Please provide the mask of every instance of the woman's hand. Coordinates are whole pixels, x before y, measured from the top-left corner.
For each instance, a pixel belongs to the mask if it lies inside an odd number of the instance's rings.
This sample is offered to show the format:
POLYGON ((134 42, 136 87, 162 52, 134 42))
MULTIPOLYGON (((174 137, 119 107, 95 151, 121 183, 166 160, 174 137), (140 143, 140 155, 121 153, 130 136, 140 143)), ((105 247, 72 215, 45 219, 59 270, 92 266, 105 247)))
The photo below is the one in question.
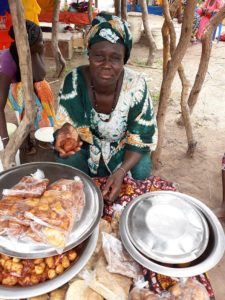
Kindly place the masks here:
POLYGON ((67 123, 65 123, 61 129, 59 131, 56 138, 55 146, 55 150, 59 152, 59 156, 63 158, 68 157, 74 154, 81 149, 82 144, 83 144, 80 138, 76 129, 71 124, 67 123))
POLYGON ((106 202, 111 203, 113 203, 119 195, 121 190, 121 186, 123 182, 124 177, 124 173, 121 169, 117 169, 108 179, 106 183, 102 195, 103 193, 103 198, 106 202))

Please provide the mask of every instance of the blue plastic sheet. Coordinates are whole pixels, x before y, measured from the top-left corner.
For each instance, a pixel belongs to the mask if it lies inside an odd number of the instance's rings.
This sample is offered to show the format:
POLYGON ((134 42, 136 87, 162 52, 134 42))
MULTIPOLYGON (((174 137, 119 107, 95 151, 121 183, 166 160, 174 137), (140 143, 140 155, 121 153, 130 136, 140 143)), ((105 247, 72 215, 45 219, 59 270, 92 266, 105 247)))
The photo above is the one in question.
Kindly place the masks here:
POLYGON ((8 0, 0 0, 0 15, 3 16, 4 16, 6 12, 9 12, 9 7, 8 0))

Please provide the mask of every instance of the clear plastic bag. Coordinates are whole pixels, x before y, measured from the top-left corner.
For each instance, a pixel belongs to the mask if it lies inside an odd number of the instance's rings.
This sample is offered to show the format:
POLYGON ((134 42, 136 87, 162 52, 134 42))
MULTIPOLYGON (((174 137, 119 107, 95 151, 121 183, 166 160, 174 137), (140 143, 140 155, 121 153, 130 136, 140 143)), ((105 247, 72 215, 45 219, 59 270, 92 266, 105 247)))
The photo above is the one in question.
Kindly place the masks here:
POLYGON ((166 291, 161 294, 160 295, 153 292, 148 289, 148 281, 144 281, 144 277, 142 276, 138 276, 138 277, 134 279, 134 283, 133 288, 130 292, 128 300, 172 300, 172 299, 169 293, 167 292, 166 291))
POLYGON ((209 296, 205 287, 199 282, 196 279, 192 278, 182 278, 184 279, 180 279, 180 281, 169 289, 169 291, 171 294, 171 299, 174 300, 210 300, 209 296))
POLYGON ((119 222, 122 212, 124 208, 122 205, 118 204, 113 204, 112 208, 113 210, 113 214, 112 218, 111 225, 113 232, 117 235, 115 236, 120 237, 119 234, 119 222))
POLYGON ((61 179, 51 184, 45 192, 39 197, 26 198, 18 197, 3 198, 0 202, 0 234, 6 236, 10 239, 23 239, 23 241, 28 242, 32 239, 33 241, 42 242, 56 249, 59 254, 61 254, 66 245, 70 233, 75 222, 79 221, 85 205, 85 196, 83 187, 83 183, 80 178, 77 177, 73 180, 65 179, 61 179))
POLYGON ((122 245, 121 241, 110 234, 103 232, 102 233, 102 244, 104 253, 108 264, 107 269, 108 271, 112 273, 116 273, 129 277, 134 278, 141 274, 141 269, 138 263, 136 263, 133 259, 125 250, 122 245))
POLYGON ((3 189, 3 199, 9 199, 12 197, 15 199, 14 197, 23 198, 39 197, 43 194, 46 189, 49 182, 49 180, 45 178, 44 173, 40 170, 38 169, 35 173, 30 175, 31 176, 24 176, 16 185, 9 189, 3 189))

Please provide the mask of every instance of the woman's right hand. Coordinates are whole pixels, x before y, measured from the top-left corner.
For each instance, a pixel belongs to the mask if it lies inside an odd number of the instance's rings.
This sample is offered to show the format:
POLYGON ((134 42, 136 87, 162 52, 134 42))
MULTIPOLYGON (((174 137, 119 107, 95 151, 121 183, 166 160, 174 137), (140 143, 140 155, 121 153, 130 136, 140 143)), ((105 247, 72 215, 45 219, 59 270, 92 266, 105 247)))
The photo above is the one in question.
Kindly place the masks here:
POLYGON ((82 142, 76 129, 71 124, 67 123, 66 122, 58 132, 55 143, 55 150, 59 152, 59 156, 63 158, 68 157, 74 154, 81 149, 82 143, 82 142))

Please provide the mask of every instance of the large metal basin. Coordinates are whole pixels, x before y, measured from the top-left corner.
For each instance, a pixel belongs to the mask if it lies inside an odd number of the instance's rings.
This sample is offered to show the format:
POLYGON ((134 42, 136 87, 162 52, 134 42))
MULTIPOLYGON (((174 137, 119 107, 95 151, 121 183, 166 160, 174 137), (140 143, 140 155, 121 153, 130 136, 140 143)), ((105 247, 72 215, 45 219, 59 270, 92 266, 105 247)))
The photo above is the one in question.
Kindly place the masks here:
MULTIPOLYGON (((66 165, 50 162, 36 162, 21 165, 10 169, 0 173, 0 195, 2 194, 2 190, 10 188, 18 182, 23 177, 35 173, 39 169, 43 171, 45 175, 45 177, 49 179, 51 183, 61 178, 72 179, 76 176, 80 177, 80 178, 84 184, 85 202, 85 206, 83 210, 82 215, 79 221, 75 223, 69 237, 69 240, 64 250, 67 251, 75 247, 88 238, 98 224, 102 215, 103 207, 103 199, 100 191, 89 176, 77 169, 66 165)), ((52 256, 58 254, 54 248, 42 243, 32 242, 22 238, 18 240, 16 239, 8 239, 7 236, 0 236, 0 253, 21 258, 40 258, 52 256)))
POLYGON ((167 276, 176 277, 189 277, 201 274, 208 271, 214 267, 220 261, 224 254, 225 248, 225 241, 224 232, 222 227, 219 221, 213 212, 204 204, 200 201, 192 197, 185 194, 175 192, 165 191, 160 191, 158 192, 151 192, 150 195, 160 195, 163 197, 174 195, 174 197, 180 197, 190 203, 198 210, 202 213, 208 225, 209 231, 209 237, 208 244, 205 250, 201 256, 191 262, 190 261, 190 265, 185 267, 184 265, 180 264, 175 267, 174 265, 164 264, 153 260, 148 258, 142 253, 133 245, 126 232, 126 221, 123 215, 129 207, 130 204, 126 207, 121 217, 120 222, 120 233, 122 242, 126 249, 135 260, 143 266, 153 271, 167 276))

